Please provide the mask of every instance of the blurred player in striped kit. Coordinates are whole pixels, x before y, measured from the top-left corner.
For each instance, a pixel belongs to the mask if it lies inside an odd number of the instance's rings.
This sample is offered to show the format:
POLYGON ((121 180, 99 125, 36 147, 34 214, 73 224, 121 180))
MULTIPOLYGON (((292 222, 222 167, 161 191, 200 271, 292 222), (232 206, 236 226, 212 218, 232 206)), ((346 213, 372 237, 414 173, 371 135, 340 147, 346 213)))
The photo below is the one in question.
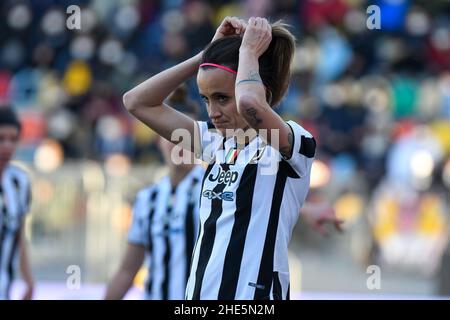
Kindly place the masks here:
POLYGON ((33 280, 30 269, 29 262, 26 250, 26 242, 24 234, 24 219, 29 209, 31 196, 29 179, 26 173, 18 167, 10 163, 20 138, 21 125, 15 113, 8 107, 0 107, 0 175, 1 179, 0 184, 0 300, 10 299, 10 290, 16 268, 17 254, 20 253, 20 268, 23 279, 26 284, 26 290, 22 298, 27 300, 32 298, 33 290, 33 280))
MULTIPOLYGON (((176 300, 184 298, 186 284, 189 271, 191 257, 198 230, 198 202, 204 170, 201 166, 193 164, 173 164, 171 154, 175 144, 158 136, 158 146, 169 169, 169 174, 154 184, 141 189, 137 195, 133 211, 133 219, 128 238, 128 245, 120 267, 109 284, 106 294, 105 299, 122 299, 129 289, 145 258, 147 262, 148 276, 145 286, 145 298, 156 300, 176 300)), ((198 106, 187 99, 186 87, 181 86, 168 99, 168 103, 197 119, 198 106)))

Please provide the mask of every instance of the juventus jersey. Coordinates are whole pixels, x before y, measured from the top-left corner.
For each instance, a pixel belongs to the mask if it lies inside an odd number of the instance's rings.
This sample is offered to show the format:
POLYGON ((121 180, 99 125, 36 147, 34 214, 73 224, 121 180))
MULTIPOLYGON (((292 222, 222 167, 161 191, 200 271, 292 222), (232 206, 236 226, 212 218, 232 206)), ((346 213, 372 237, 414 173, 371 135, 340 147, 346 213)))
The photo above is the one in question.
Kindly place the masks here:
POLYGON ((31 197, 30 188, 30 182, 27 175, 24 171, 13 165, 10 165, 5 168, 1 177, 0 186, 0 300, 5 299, 9 299, 9 293, 14 274, 16 267, 18 247, 20 238, 20 230, 24 217, 28 211, 31 197))
POLYGON ((290 159, 283 159, 280 153, 269 145, 265 145, 261 137, 257 136, 245 146, 238 147, 233 136, 227 139, 213 130, 212 124, 198 121, 202 150, 201 159, 210 163, 206 170, 202 184, 200 207, 200 232, 194 251, 191 270, 186 292, 186 299, 224 299, 228 300, 269 299, 289 299, 290 277, 288 263, 288 245, 302 205, 308 193, 311 166, 315 152, 315 141, 309 132, 293 121, 288 121, 294 136, 293 154, 290 159))
POLYGON ((149 270, 145 291, 145 299, 162 300, 177 300, 184 299, 185 291, 194 244, 198 233, 198 203, 202 178, 205 170, 199 166, 195 166, 174 189, 171 184, 170 178, 166 176, 157 183, 140 191, 137 196, 134 207, 132 224, 128 236, 128 241, 133 244, 146 246, 146 262, 149 270))

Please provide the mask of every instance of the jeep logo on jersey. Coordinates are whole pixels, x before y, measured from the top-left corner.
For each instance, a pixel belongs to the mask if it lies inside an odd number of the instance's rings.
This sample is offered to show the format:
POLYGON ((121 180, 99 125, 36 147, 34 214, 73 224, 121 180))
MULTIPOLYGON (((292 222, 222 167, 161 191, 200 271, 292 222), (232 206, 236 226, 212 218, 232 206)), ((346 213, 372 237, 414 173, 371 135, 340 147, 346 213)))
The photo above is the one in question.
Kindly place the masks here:
POLYGON ((233 183, 237 181, 238 176, 238 172, 236 171, 223 171, 220 167, 219 170, 216 176, 214 178, 213 174, 210 174, 208 178, 211 182, 217 181, 218 184, 223 184, 223 183, 229 186, 233 183))
POLYGON ((205 190, 202 195, 205 197, 206 197, 211 200, 214 199, 219 199, 225 201, 233 201, 233 192, 217 192, 217 193, 211 190, 205 190))

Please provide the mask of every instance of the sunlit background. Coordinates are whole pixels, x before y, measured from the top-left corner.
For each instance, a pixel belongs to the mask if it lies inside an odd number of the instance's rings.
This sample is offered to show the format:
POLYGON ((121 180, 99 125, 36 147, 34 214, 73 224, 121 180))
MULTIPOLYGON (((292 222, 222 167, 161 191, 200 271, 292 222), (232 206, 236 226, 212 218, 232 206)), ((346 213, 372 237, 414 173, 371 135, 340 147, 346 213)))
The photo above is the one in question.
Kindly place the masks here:
MULTIPOLYGON (((2 0, 0 6, 0 103, 13 105, 23 121, 23 138, 15 159, 30 172, 33 182, 33 205, 27 228, 37 298, 102 298, 104 285, 116 269, 126 244, 125 238, 131 217, 131 208, 136 191, 166 173, 154 141, 156 135, 125 113, 120 99, 123 93, 151 75, 196 53, 208 43, 221 19, 226 15, 271 17, 272 22, 280 18, 292 26, 292 31, 298 39, 290 89, 278 110, 284 118, 298 121, 316 137, 318 149, 313 167, 309 200, 329 202, 345 222, 343 235, 331 230, 330 237, 321 237, 300 219, 291 242, 291 286, 294 298, 363 298, 416 297, 425 298, 450 296, 450 220, 450 35, 449 2, 444 0, 322 0, 160 1, 117 0, 75 1, 37 0, 22 1, 2 0), (82 287, 79 292, 66 290, 67 268, 70 264, 81 267, 82 287), (66 7, 75 3, 81 7, 81 30, 68 30, 66 7), (366 25, 368 5, 378 5, 381 13, 381 30, 369 30, 366 25), (381 288, 372 290, 367 287, 369 265, 378 265, 381 271, 381 288)), ((201 103, 193 80, 189 82, 189 97, 201 103)), ((145 274, 139 274, 134 297, 140 298, 139 287, 145 274)))

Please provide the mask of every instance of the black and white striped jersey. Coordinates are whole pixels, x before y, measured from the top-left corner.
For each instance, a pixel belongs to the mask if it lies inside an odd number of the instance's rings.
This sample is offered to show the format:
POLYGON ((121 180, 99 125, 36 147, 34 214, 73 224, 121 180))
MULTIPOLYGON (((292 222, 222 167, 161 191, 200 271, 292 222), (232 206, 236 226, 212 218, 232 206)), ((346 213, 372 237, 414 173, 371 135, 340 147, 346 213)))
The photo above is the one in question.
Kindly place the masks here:
POLYGON ((198 204, 200 191, 204 170, 201 166, 195 166, 174 189, 171 184, 170 179, 167 175, 154 185, 143 189, 138 193, 133 210, 133 219, 128 238, 129 243, 146 246, 146 263, 149 271, 146 283, 145 294, 146 299, 161 300, 177 300, 184 299, 186 286, 194 244, 198 233, 199 208, 198 204))
POLYGON ((287 121, 294 134, 294 145, 292 158, 285 160, 277 150, 265 144, 259 135, 246 145, 238 147, 233 137, 226 139, 214 130, 211 123, 198 122, 201 139, 202 154, 196 156, 209 163, 202 184, 200 206, 200 232, 194 251, 191 270, 186 292, 186 299, 236 299, 240 300, 255 299, 289 299, 290 279, 288 261, 288 245, 302 205, 309 189, 310 172, 315 152, 315 141, 311 134, 295 122, 287 121))
POLYGON ((29 179, 26 172, 14 165, 11 164, 5 168, 1 177, 0 190, 0 299, 10 299, 9 295, 11 284, 13 280, 17 262, 18 254, 17 256, 20 237, 20 230, 24 217, 29 210, 31 196, 29 179))

